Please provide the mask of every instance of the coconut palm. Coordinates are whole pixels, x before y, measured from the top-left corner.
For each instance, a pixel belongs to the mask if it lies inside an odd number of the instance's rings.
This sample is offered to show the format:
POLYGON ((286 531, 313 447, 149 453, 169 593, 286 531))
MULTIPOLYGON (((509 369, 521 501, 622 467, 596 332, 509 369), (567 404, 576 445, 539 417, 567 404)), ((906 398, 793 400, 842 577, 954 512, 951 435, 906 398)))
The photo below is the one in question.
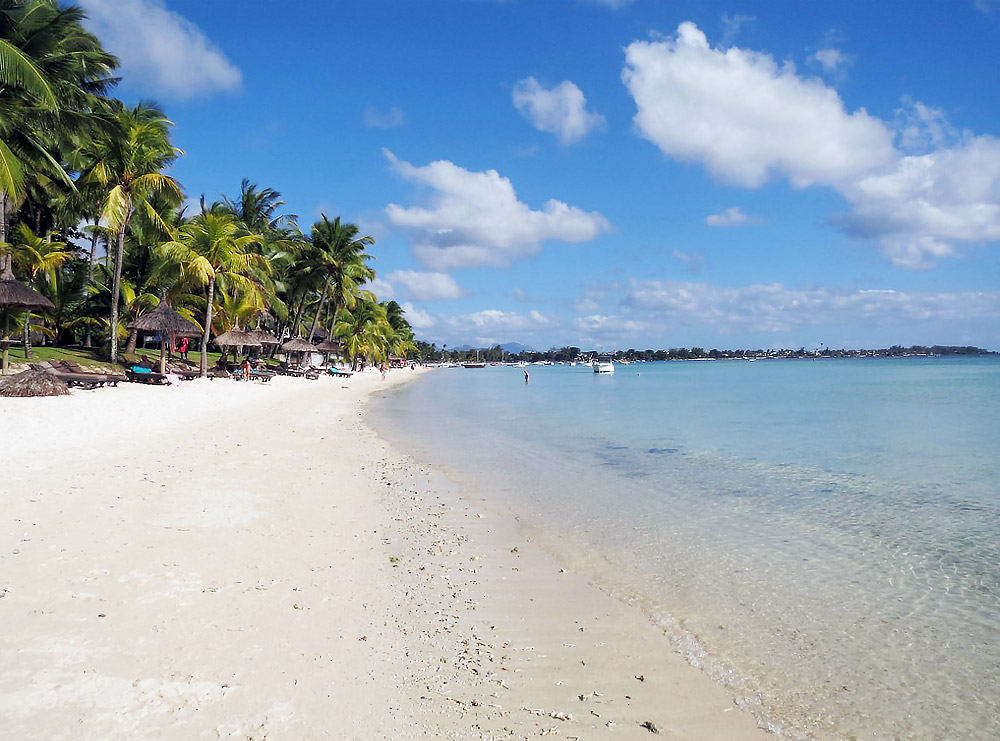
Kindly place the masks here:
POLYGON ((311 343, 325 302, 329 296, 332 300, 332 325, 336 324, 338 311, 342 308, 354 306, 359 285, 375 278, 375 271, 366 265, 366 261, 375 259, 364 250, 376 240, 370 236, 358 237, 359 228, 351 223, 342 223, 338 215, 332 222, 322 213, 321 219, 313 225, 311 233, 312 250, 307 255, 307 267, 316 274, 323 276, 323 283, 319 293, 319 299, 308 337, 311 343))
MULTIPOLYGON (((114 328, 118 323, 123 255, 126 235, 134 214, 139 213, 165 236, 171 235, 170 226, 156 207, 157 199, 165 199, 179 205, 181 194, 178 182, 161 171, 183 152, 170 144, 170 130, 172 123, 154 103, 141 103, 130 109, 117 102, 114 108, 116 127, 112 134, 95 139, 90 157, 92 164, 80 177, 83 184, 97 183, 106 190, 101 215, 115 234, 115 256, 113 267, 110 326, 114 328)), ((117 332, 111 331, 110 359, 115 362, 118 350, 117 332)))
POLYGON ((345 309, 340 312, 340 319, 334 329, 335 336, 343 342, 347 356, 351 361, 352 367, 356 368, 359 359, 368 358, 373 362, 380 362, 386 359, 389 343, 394 332, 388 321, 385 307, 378 303, 374 296, 367 291, 357 298, 353 309, 345 309))
POLYGON ((270 272, 270 263, 266 257, 248 250, 261 242, 261 235, 246 232, 239 220, 231 213, 207 211, 194 217, 178 230, 177 238, 159 245, 158 250, 165 260, 179 265, 183 279, 207 289, 200 370, 203 377, 207 375, 207 351, 211 335, 216 286, 222 281, 232 290, 248 295, 261 292, 270 272))
POLYGON ((117 65, 116 58, 104 51, 96 37, 85 31, 80 23, 84 16, 80 9, 72 6, 63 8, 54 0, 0 0, 0 242, 7 242, 7 216, 11 206, 21 203, 30 181, 43 175, 72 189, 72 183, 61 163, 60 149, 66 153, 73 145, 73 140, 95 124, 94 111, 101 108, 106 100, 103 95, 116 81, 108 75, 117 65))

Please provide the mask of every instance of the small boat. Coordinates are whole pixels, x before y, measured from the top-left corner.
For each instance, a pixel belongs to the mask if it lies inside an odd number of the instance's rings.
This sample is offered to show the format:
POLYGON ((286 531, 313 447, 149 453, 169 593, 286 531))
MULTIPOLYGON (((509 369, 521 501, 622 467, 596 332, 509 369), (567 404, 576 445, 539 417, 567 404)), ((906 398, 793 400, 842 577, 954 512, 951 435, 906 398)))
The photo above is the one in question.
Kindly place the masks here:
POLYGON ((593 367, 594 373, 615 373, 614 363, 610 360, 595 360, 593 363, 593 367))
POLYGON ((463 363, 461 367, 468 368, 482 368, 486 367, 486 363, 475 363, 469 362, 471 363, 463 363))

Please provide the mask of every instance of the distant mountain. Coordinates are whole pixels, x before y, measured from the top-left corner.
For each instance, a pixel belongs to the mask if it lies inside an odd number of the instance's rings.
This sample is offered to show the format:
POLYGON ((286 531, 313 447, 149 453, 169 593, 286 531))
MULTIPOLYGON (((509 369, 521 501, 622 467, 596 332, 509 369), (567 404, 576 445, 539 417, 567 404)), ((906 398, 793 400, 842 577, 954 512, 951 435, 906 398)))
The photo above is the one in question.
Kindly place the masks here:
POLYGON ((534 348, 515 342, 508 343, 504 343, 500 345, 501 349, 509 353, 515 354, 523 352, 535 352, 534 348))

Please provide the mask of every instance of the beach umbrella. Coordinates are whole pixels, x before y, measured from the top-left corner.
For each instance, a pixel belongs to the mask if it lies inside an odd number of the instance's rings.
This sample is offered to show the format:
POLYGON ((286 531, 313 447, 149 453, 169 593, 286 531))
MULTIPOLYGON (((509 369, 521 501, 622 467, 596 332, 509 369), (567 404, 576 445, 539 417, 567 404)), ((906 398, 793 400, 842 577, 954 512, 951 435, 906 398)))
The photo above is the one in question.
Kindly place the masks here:
POLYGON ((241 329, 237 326, 216 337, 213 341, 215 345, 224 349, 228 347, 261 347, 262 343, 253 333, 241 329))
POLYGON ((32 369, 7 377, 0 380, 0 397, 31 397, 65 395, 70 394, 67 384, 52 374, 42 371, 32 369))
POLYGON ((258 328, 253 330, 249 330, 248 333, 258 340, 261 345, 276 345, 280 344, 280 340, 267 330, 262 328, 258 328))
POLYGON ((324 341, 316 345, 316 349, 325 354, 325 362, 329 364, 329 358, 332 353, 338 353, 342 354, 344 349, 344 343, 336 340, 324 340, 324 341))
POLYGON ((3 271, 0 275, 0 307, 3 312, 0 341, 2 345, 2 361, 0 361, 0 373, 6 374, 9 360, 9 347, 10 341, 8 337, 9 313, 11 309, 53 308, 52 301, 15 278, 11 270, 10 261, 5 259, 3 271))
POLYGON ((281 345, 281 351, 287 353, 295 353, 300 355, 303 353, 314 353, 318 352, 317 347, 311 343, 301 338, 292 338, 281 345))
POLYGON ((195 337, 201 335, 201 330, 192 322, 186 319, 170 307, 165 299, 161 299, 160 303, 153 311, 141 316, 128 326, 132 329, 159 332, 161 337, 160 348, 160 374, 165 373, 166 365, 166 339, 172 335, 195 337))

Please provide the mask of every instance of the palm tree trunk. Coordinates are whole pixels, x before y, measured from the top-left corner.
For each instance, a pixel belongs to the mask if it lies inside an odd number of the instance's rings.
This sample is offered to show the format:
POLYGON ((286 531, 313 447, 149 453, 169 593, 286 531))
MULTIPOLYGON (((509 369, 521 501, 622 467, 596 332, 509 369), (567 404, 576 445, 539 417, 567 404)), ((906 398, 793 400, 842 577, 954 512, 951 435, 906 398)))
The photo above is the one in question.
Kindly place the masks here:
POLYGON ((304 293, 300 302, 299 306, 291 323, 289 329, 291 336, 297 336, 298 332, 298 327, 305 309, 306 301, 306 294, 304 293))
POLYGON ((128 337, 125 352, 127 354, 134 354, 136 350, 138 335, 138 330, 134 329, 131 329, 128 337))
POLYGON ((121 286, 121 280, 125 233, 131 212, 131 203, 129 199, 125 212, 125 216, 117 236, 116 255, 114 269, 111 302, 111 322, 110 359, 112 363, 117 363, 118 345, 118 332, 119 302, 121 286))
MULTIPOLYGON (((7 193, 1 192, 0 199, 0 242, 5 243, 7 240, 7 211, 9 199, 7 193)), ((12 255, 8 254, 0 258, 0 272, 3 272, 11 266, 12 255)))
POLYGON ((207 377, 207 367, 208 361, 207 357, 208 345, 210 337, 215 283, 215 276, 213 275, 210 279, 208 287, 207 297, 206 314, 200 357, 200 374, 202 378, 207 377))
POLYGON ((324 283, 322 292, 320 294, 320 300, 315 313, 310 330, 308 338, 308 342, 312 343, 315 330, 326 299, 330 280, 328 275, 324 283))
MULTIPOLYGON (((93 279, 96 262, 96 247, 98 239, 98 234, 99 216, 94 217, 94 229, 91 240, 88 266, 87 283, 88 292, 84 302, 85 310, 89 305, 91 299, 89 290, 93 283, 93 279)), ((85 332, 84 347, 88 348, 92 347, 92 332, 91 327, 88 322, 85 332)))
POLYGON ((25 360, 30 359, 32 350, 30 336, 30 326, 31 310, 27 310, 25 313, 23 325, 23 345, 25 360))

